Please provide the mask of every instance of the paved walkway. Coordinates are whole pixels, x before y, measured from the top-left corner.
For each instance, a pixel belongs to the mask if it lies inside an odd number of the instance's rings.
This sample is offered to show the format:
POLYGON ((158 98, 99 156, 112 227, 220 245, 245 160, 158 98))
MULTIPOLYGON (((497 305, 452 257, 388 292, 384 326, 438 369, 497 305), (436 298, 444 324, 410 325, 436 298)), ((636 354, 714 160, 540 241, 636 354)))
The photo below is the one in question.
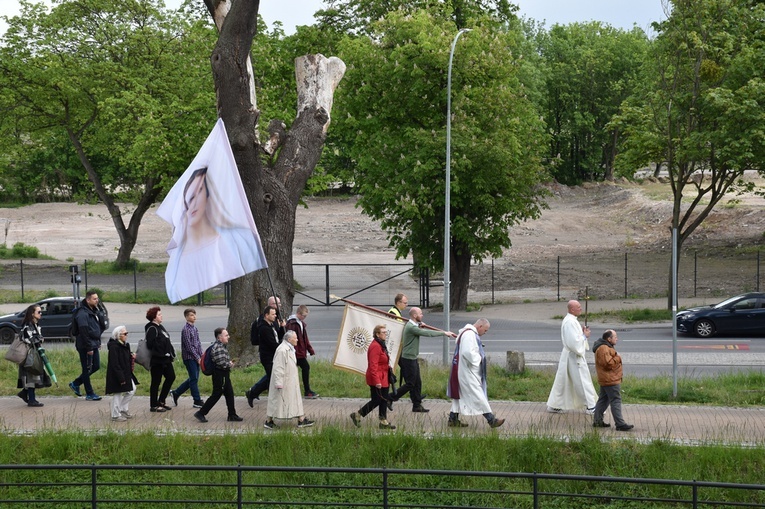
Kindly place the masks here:
MULTIPOLYGON (((501 428, 492 431, 482 417, 462 417, 470 426, 459 430, 445 426, 450 405, 447 401, 426 400, 425 405, 431 412, 426 414, 413 414, 408 404, 397 403, 388 418, 400 428, 394 433, 433 434, 461 433, 466 436, 498 432, 502 436, 534 436, 576 440, 595 432, 608 439, 666 440, 686 444, 716 443, 741 444, 748 446, 765 444, 765 409, 666 405, 624 405, 624 413, 626 420, 636 426, 631 432, 619 432, 612 429, 592 429, 591 417, 581 412, 555 414, 547 413, 545 403, 493 401, 492 406, 497 416, 507 420, 501 428)), ((179 406, 165 413, 149 413, 148 396, 134 398, 130 406, 135 418, 126 422, 113 422, 110 418, 110 397, 95 403, 73 397, 40 397, 45 407, 29 408, 17 397, 0 397, 0 429, 7 434, 26 434, 42 431, 77 430, 86 432, 119 431, 153 431, 157 433, 272 433, 263 428, 267 403, 265 399, 255 402, 254 408, 249 408, 244 397, 236 397, 236 410, 245 420, 240 423, 227 423, 225 402, 221 400, 208 415, 209 423, 203 424, 194 419, 190 396, 181 398, 179 406)), ((316 400, 304 400, 305 414, 316 421, 315 429, 331 426, 354 430, 348 414, 362 406, 365 400, 346 398, 320 398, 316 400)), ((376 412, 362 420, 362 432, 378 432, 376 412)), ((282 429, 294 429, 294 422, 280 424, 282 429)), ((606 421, 611 419, 607 412, 606 421)))

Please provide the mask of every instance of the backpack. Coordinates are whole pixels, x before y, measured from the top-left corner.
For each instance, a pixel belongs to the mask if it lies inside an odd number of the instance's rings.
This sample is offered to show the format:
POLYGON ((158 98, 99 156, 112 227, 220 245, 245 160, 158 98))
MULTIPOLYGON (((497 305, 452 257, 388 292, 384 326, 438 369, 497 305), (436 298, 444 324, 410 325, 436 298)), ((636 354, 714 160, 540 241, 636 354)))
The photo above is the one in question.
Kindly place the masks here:
POLYGON ((259 319, 254 322, 253 323, 251 327, 251 333, 250 337, 252 346, 259 346, 259 340, 258 327, 260 320, 261 319, 259 319))
POLYGON ((214 366, 212 359, 212 354, 211 352, 213 345, 210 345, 203 353, 199 361, 200 368, 202 373, 207 376, 211 376, 213 374, 214 366))
POLYGON ((72 313, 72 321, 70 325, 69 332, 70 336, 75 338, 80 334, 79 327, 77 321, 77 314, 80 309, 78 306, 72 313))

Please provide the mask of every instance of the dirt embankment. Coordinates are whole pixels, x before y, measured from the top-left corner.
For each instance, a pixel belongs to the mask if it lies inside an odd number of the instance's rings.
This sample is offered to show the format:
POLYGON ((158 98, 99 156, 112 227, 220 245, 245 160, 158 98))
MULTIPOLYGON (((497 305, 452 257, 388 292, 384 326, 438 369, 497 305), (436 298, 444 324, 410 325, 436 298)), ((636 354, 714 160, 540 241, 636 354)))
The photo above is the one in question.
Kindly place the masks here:
MULTIPOLYGON (((587 281, 571 274, 593 274, 593 286, 613 285, 616 296, 621 292, 621 259, 627 251, 633 259, 641 254, 658 259, 654 268, 632 269, 643 273, 631 277, 652 280, 640 284, 648 288, 665 288, 668 262, 661 254, 667 252, 670 242, 669 226, 672 206, 666 185, 646 183, 642 185, 625 183, 604 183, 570 187, 556 184, 549 186, 548 206, 539 219, 514 226, 510 233, 512 246, 495 264, 494 282, 496 290, 555 286, 563 272, 565 286, 586 286, 587 281), (557 266, 561 258, 567 262, 562 270, 557 266)), ((0 209, 0 225, 4 226, 4 242, 9 246, 19 242, 38 247, 43 253, 62 261, 105 260, 115 259, 119 243, 112 220, 103 206, 66 203, 49 203, 14 209, 0 209)), ((308 208, 298 208, 293 260, 297 263, 393 263, 396 256, 379 224, 356 208, 356 199, 308 199, 308 208)), ((765 200, 755 195, 732 196, 716 209, 685 243, 684 250, 717 255, 733 252, 732 248, 761 245, 765 229, 765 200)), ((143 219, 133 257, 142 261, 166 261, 165 249, 171 233, 170 226, 160 219, 152 209, 143 219)), ((471 279, 473 289, 483 291, 491 288, 491 271, 474 269, 471 279)), ((128 217, 132 207, 123 204, 123 213, 128 217)))

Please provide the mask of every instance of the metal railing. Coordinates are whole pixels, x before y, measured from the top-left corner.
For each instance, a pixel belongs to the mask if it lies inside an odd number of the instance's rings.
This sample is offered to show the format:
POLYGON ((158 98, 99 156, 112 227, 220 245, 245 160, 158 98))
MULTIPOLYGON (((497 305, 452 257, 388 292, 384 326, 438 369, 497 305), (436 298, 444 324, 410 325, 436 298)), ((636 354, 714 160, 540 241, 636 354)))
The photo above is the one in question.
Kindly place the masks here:
MULTIPOLYGON (((470 289, 480 294, 470 299, 480 302, 493 302, 515 296, 525 299, 544 300, 575 298, 580 291, 589 286, 591 299, 664 297, 668 294, 669 272, 669 254, 635 251, 618 254, 587 254, 558 257, 548 255, 529 262, 517 263, 508 257, 471 265, 470 289)), ((300 303, 317 306, 338 305, 337 297, 348 298, 374 306, 390 305, 396 293, 403 292, 409 296, 410 304, 425 307, 441 302, 443 289, 442 275, 416 269, 410 264, 294 264, 295 291, 300 303), (431 303, 431 286, 434 294, 431 303)), ((748 291, 761 291, 761 251, 731 254, 724 256, 702 255, 695 251, 687 251, 680 256, 678 279, 679 297, 707 297, 720 299, 748 291)), ((71 292, 69 263, 36 260, 3 261, 0 272, 0 288, 11 290, 20 289, 23 301, 25 290, 56 291, 60 296, 71 292)), ((137 297, 142 290, 164 294, 164 275, 156 272, 142 273, 136 265, 131 272, 118 274, 92 274, 86 261, 80 267, 84 288, 97 288, 105 292, 125 292, 137 297)), ((227 304, 229 292, 225 285, 220 285, 205 292, 196 304, 227 304)))
POLYGON ((369 468, 242 466, 75 465, 1 465, 0 470, 0 505, 6 509, 56 504, 55 509, 125 507, 154 509, 200 507, 232 508, 259 507, 296 507, 445 509, 500 508, 590 507, 600 505, 611 507, 634 506, 699 508, 716 507, 765 507, 765 485, 659 479, 530 473, 369 468))

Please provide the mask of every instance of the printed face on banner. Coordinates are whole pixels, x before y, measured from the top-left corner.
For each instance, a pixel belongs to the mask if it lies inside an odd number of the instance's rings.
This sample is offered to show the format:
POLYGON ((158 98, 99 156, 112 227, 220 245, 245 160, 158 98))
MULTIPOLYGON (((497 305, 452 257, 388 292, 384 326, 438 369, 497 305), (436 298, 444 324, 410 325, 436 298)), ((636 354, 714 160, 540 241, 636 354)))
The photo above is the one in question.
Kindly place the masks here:
POLYGON ((222 120, 219 121, 188 168, 173 187, 156 212, 159 216, 173 225, 173 234, 167 250, 169 258, 166 274, 166 290, 171 303, 193 296, 212 287, 267 266, 260 240, 229 143, 222 120))

